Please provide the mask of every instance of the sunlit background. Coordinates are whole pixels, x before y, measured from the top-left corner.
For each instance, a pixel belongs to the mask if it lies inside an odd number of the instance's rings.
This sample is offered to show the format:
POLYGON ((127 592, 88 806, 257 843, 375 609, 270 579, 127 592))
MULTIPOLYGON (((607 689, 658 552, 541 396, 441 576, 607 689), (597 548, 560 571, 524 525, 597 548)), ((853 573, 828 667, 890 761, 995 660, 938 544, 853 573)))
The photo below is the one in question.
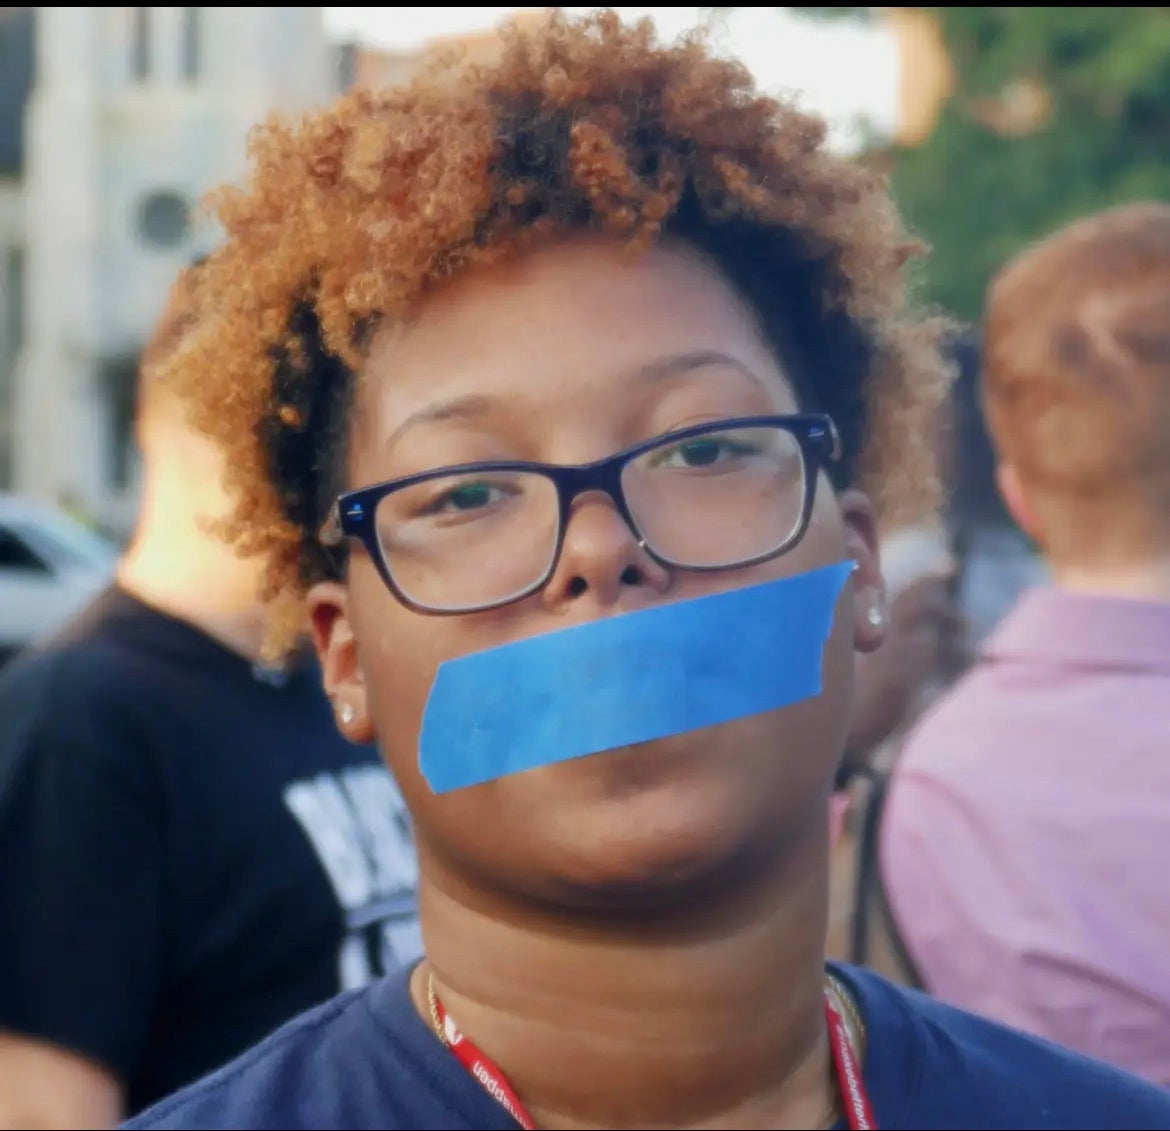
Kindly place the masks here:
MULTIPOLYGON (((881 132, 896 130, 900 107, 898 42, 889 22, 861 25, 815 21, 779 7, 742 7, 719 9, 696 7, 619 7, 615 9, 626 21, 649 17, 663 36, 674 37, 700 24, 708 26, 725 52, 742 60, 767 90, 794 94, 832 120, 836 143, 849 148, 857 147, 862 120, 881 132)), ((335 42, 357 42, 370 51, 409 53, 438 38, 475 36, 515 13, 543 11, 538 8, 469 7, 463 8, 324 8, 325 30, 335 42)), ((567 8, 571 12, 589 12, 591 8, 567 8)))

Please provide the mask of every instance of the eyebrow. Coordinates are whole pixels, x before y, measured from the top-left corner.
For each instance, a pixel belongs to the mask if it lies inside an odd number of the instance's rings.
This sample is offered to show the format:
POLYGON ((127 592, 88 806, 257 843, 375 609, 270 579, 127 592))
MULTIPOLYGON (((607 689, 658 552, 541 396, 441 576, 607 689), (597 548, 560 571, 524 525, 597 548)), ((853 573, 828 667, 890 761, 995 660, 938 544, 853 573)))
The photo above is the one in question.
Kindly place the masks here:
MULTIPOLYGON (((664 356, 638 366, 631 373, 632 380, 654 381, 683 376, 698 369, 717 366, 733 369, 761 387, 766 387, 762 377, 734 356, 715 350, 697 350, 684 353, 664 356)), ((409 415, 391 434, 384 445, 387 450, 398 444, 406 433, 422 425, 452 421, 482 419, 500 410, 502 403, 499 398, 478 394, 469 394, 423 408, 409 415)))
POLYGON ((641 379, 658 379, 682 376, 697 369, 717 366, 734 369, 757 384, 764 385, 762 378, 738 358, 718 350, 698 350, 679 354, 666 356, 644 364, 635 370, 635 377, 641 379))

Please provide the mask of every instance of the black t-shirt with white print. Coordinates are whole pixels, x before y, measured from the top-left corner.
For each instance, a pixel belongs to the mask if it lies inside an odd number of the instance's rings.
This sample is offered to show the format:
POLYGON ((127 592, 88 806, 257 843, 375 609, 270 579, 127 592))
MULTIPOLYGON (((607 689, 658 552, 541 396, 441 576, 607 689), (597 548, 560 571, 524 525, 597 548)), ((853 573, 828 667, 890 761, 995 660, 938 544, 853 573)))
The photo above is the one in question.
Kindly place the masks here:
POLYGON ((421 949, 416 908, 417 867, 403 800, 373 748, 350 745, 336 730, 315 666, 307 660, 280 679, 264 674, 199 631, 112 588, 59 638, 20 657, 0 674, 0 1028, 60 1045, 105 1066, 125 1082, 132 1112, 224 1063, 303 1010, 416 958, 421 949))

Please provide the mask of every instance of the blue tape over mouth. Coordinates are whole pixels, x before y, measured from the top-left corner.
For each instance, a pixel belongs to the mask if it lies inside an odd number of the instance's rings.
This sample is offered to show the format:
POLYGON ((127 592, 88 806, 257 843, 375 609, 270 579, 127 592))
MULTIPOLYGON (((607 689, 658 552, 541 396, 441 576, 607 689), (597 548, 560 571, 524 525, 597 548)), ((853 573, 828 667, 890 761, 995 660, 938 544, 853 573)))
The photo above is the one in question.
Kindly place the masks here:
POLYGON ((791 577, 610 617, 524 639, 441 663, 427 703, 420 733, 420 770, 435 793, 442 793, 543 766, 695 730, 784 707, 821 693, 823 649, 831 631, 837 601, 854 565, 846 561, 791 577))

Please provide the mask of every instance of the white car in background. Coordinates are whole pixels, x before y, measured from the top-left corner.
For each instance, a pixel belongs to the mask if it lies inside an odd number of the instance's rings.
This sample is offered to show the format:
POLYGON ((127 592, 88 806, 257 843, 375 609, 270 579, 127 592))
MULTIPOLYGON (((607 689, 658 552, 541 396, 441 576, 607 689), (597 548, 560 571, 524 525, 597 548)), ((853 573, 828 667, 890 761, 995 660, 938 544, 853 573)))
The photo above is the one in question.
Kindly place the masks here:
POLYGON ((112 580, 119 552, 118 547, 56 507, 43 502, 0 492, 0 666, 24 646, 56 631, 112 580))

